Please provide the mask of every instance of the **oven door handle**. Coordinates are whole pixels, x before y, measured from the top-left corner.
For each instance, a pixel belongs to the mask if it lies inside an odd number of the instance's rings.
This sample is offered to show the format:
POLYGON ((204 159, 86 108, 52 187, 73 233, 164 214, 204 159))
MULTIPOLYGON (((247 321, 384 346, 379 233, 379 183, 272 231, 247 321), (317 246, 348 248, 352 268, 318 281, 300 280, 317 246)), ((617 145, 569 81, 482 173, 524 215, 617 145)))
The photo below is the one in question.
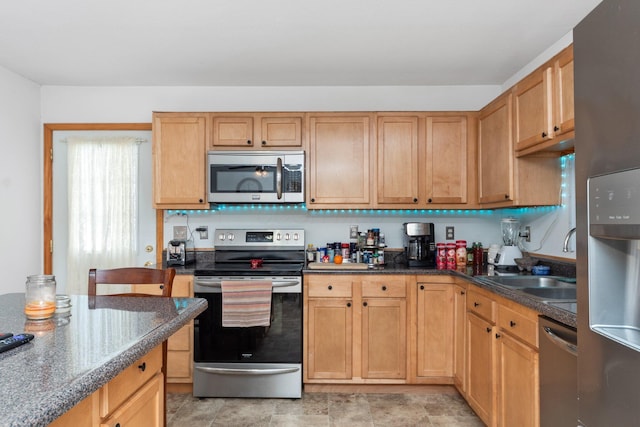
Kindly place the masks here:
POLYGON ((274 375, 290 373, 296 372, 301 369, 297 367, 285 368, 259 369, 242 369, 224 368, 202 367, 197 367, 194 369, 207 373, 226 375, 249 376, 274 375))
MULTIPOLYGON (((220 289, 221 287, 221 281, 219 280, 195 279, 196 284, 204 287, 208 287, 220 289)), ((289 281, 272 281, 272 288, 276 288, 294 286, 298 285, 300 281, 293 280, 289 281)))

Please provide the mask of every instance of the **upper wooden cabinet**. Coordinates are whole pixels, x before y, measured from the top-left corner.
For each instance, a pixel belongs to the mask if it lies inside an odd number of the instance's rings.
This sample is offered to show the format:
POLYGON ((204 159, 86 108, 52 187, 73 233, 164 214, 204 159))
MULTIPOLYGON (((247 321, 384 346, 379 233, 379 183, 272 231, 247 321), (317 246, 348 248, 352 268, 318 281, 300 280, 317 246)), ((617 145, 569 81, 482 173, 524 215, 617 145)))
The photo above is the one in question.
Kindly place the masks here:
POLYGON ((497 203, 511 203, 514 199, 513 165, 514 159, 512 136, 512 94, 506 93, 495 100, 480 111, 478 122, 479 122, 478 147, 479 199, 480 204, 497 203))
POLYGON ((307 199, 309 208, 316 209, 341 207, 348 208, 370 208, 373 183, 371 179, 372 161, 373 115, 364 113, 355 114, 345 113, 340 114, 324 113, 308 114, 307 124, 309 138, 307 183, 308 183, 307 199))
POLYGON ((210 144, 210 149, 239 149, 282 148, 301 149, 303 144, 303 113, 213 113, 212 118, 212 132, 210 144))
POLYGON ((470 125, 475 126, 475 115, 462 113, 422 114, 381 113, 377 116, 376 165, 376 207, 410 208, 443 207, 468 203, 469 187, 474 187, 476 171, 475 143, 468 138, 470 125))
POLYGON ((183 113, 154 113, 152 126, 153 138, 153 206, 157 209, 205 209, 209 207, 206 196, 206 140, 207 114, 183 113))
POLYGON ((514 129, 517 155, 522 156, 541 151, 554 151, 559 154, 572 149, 572 144, 566 141, 573 138, 574 124, 574 92, 573 61, 573 47, 569 46, 518 83, 512 88, 514 107, 514 129))

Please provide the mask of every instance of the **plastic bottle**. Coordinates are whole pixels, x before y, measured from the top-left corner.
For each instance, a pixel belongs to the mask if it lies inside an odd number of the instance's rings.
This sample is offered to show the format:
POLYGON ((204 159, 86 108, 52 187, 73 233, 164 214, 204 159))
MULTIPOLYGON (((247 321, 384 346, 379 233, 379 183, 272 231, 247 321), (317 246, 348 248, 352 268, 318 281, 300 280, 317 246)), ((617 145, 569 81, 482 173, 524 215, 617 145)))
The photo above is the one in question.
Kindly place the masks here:
POLYGON ((481 242, 477 242, 473 244, 475 245, 474 253, 474 258, 473 263, 474 267, 482 267, 483 265, 483 249, 482 244, 481 242))

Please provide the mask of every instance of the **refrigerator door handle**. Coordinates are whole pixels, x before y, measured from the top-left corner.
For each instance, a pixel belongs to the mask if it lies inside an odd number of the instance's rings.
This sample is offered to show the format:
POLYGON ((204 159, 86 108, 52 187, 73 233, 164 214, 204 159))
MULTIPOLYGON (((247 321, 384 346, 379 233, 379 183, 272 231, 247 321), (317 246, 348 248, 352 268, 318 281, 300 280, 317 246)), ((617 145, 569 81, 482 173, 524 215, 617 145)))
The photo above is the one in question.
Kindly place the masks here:
POLYGON ((566 351, 572 355, 577 357, 578 346, 567 341, 555 334, 551 328, 545 325, 543 328, 546 334, 545 336, 550 339, 552 343, 553 343, 565 351, 566 351))

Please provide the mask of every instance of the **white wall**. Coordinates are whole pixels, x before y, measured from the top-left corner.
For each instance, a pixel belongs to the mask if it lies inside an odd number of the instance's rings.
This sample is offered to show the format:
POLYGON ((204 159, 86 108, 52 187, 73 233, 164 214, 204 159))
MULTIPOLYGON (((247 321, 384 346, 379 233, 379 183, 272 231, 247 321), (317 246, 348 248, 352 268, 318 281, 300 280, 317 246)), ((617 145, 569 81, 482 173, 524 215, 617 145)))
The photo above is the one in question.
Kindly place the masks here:
POLYGON ((0 148, 4 154, 0 158, 0 198, 2 205, 0 212, 0 259, 5 267, 0 285, 0 294, 12 292, 23 292, 27 275, 42 273, 42 231, 43 227, 42 212, 42 145, 40 111, 40 87, 0 66, 0 136, 0 148))

